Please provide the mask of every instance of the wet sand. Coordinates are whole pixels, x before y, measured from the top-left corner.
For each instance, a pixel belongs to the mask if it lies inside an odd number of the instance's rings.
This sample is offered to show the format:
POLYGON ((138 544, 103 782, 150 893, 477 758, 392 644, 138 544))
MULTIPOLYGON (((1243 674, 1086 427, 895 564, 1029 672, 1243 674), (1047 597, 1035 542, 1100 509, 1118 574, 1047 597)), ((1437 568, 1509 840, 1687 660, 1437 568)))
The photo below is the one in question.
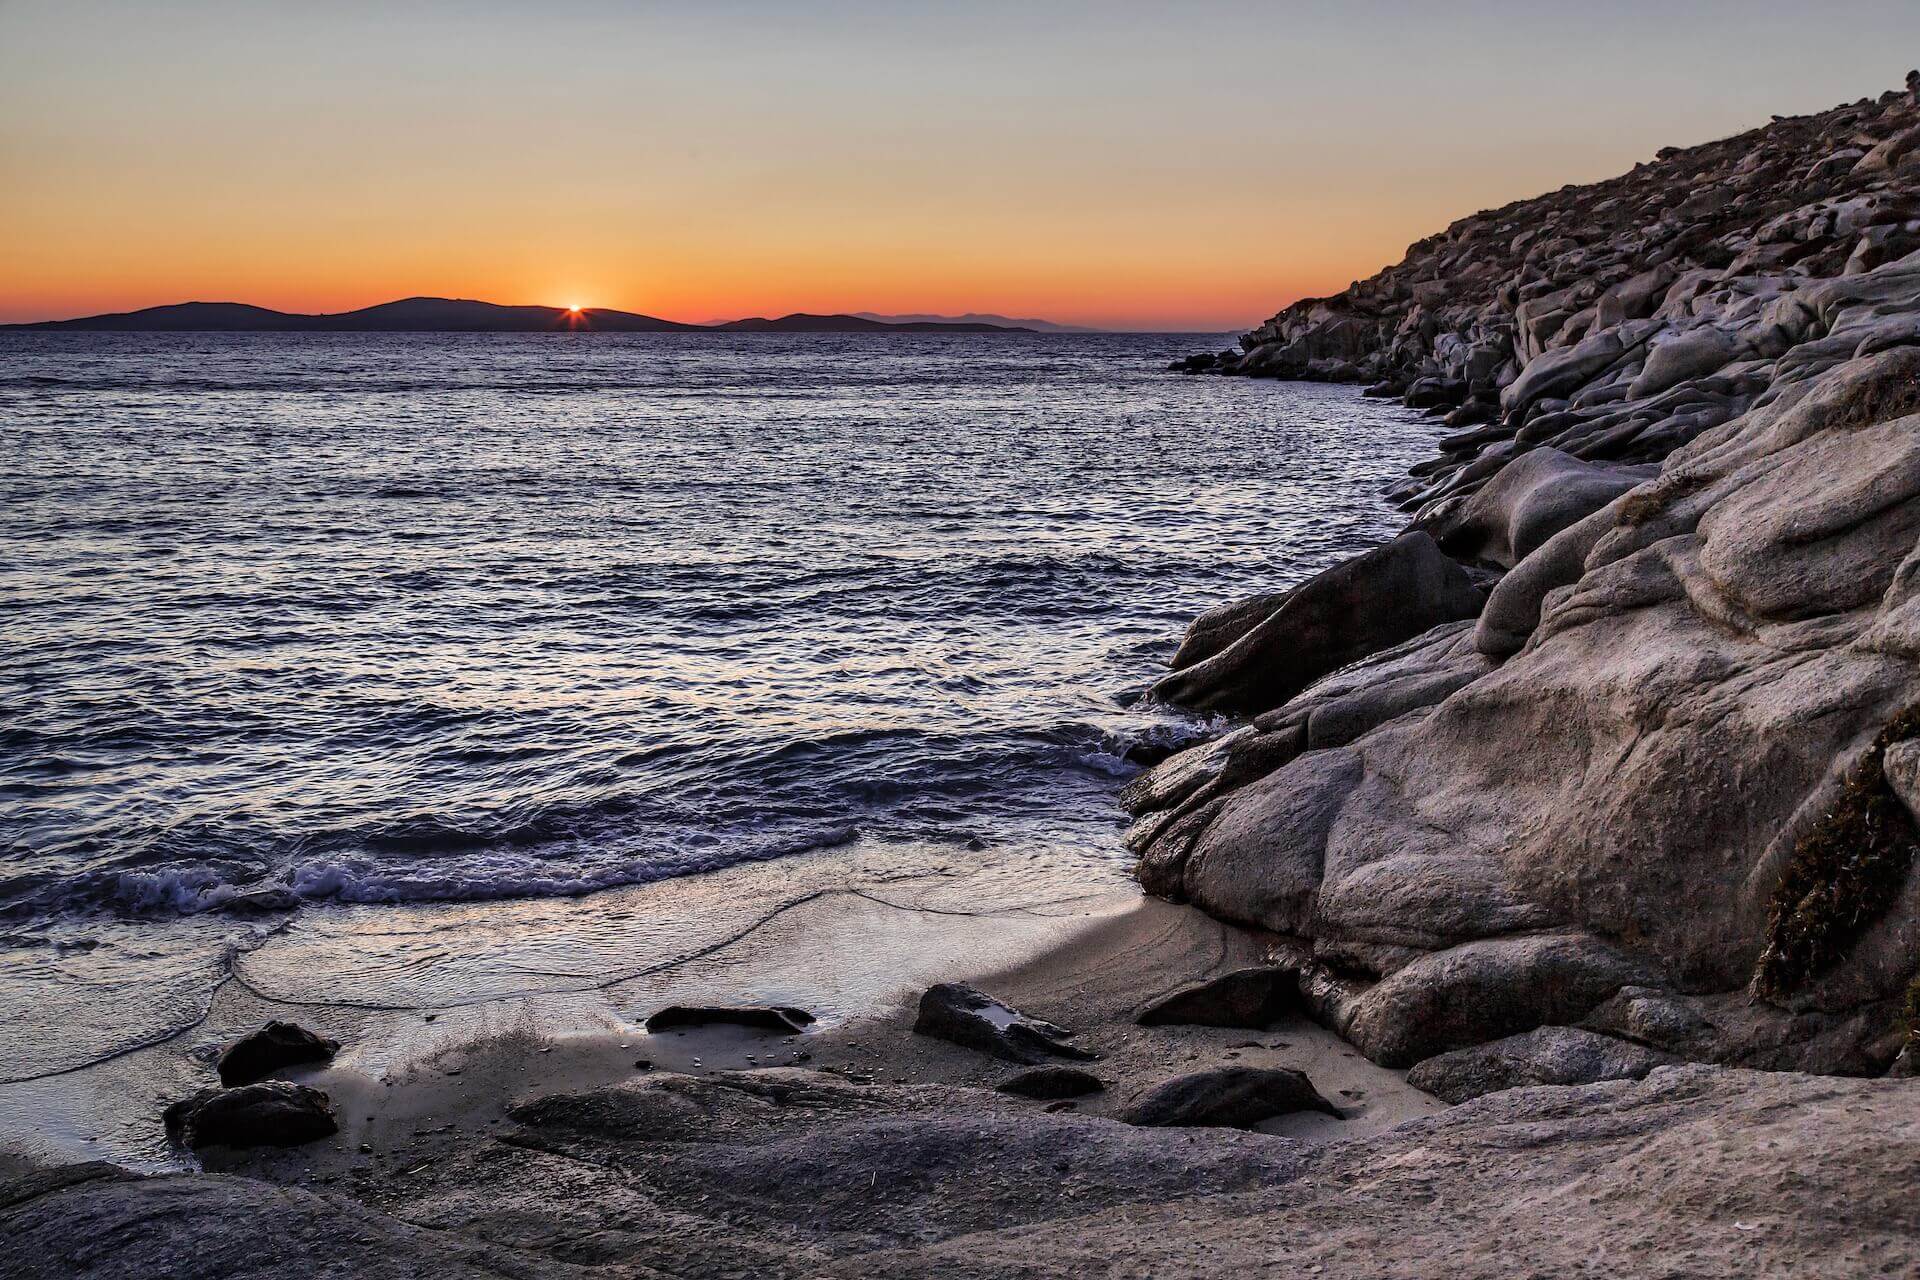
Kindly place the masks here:
MULTIPOLYGON (((705 922, 684 956, 611 983, 592 983, 590 970, 572 971, 574 989, 491 995, 547 943, 507 905, 418 913, 440 954, 458 956, 478 998, 462 1002, 445 979, 436 980, 437 1005, 393 1008, 272 998, 275 982, 302 969, 351 998, 365 993, 348 972, 330 979, 326 965, 347 963, 312 939, 339 930, 325 921, 302 924, 242 961, 203 1023, 177 1039, 93 1067, 0 1089, 0 1102, 14 1117, 0 1149, 42 1164, 103 1157, 137 1169, 236 1168, 278 1180, 329 1184, 404 1170, 496 1129, 517 1100, 617 1083, 653 1072, 707 1073, 800 1065, 863 1083, 992 1087, 1017 1070, 1012 1064, 910 1031, 919 994, 935 981, 968 981, 1025 1012, 1075 1030, 1108 1089, 1074 1104, 1084 1114, 1108 1114, 1144 1085, 1212 1064, 1281 1065, 1303 1070, 1346 1117, 1284 1116, 1266 1128, 1314 1140, 1363 1135, 1444 1108, 1316 1026, 1294 1019, 1260 1030, 1135 1025, 1134 1016, 1148 1001, 1195 980, 1262 961, 1277 941, 1109 881, 1081 895, 1021 902, 1036 886, 986 875, 862 877, 871 867, 815 867, 827 886, 777 904, 734 890, 752 881, 725 873, 625 891, 633 911, 705 922), (165 1143, 158 1116, 167 1103, 212 1083, 216 1048, 270 1018, 290 1019, 340 1040, 344 1048, 332 1065, 280 1073, 329 1092, 342 1129, 335 1138, 286 1151, 208 1152, 200 1162, 165 1143), (644 1017, 667 1003, 790 1003, 813 1010, 821 1020, 795 1037, 721 1026, 647 1034, 644 1017), (510 923, 526 927, 515 952, 484 963, 510 923)), ((568 907, 585 923, 623 909, 617 901, 539 904, 545 927, 563 937, 568 907)))

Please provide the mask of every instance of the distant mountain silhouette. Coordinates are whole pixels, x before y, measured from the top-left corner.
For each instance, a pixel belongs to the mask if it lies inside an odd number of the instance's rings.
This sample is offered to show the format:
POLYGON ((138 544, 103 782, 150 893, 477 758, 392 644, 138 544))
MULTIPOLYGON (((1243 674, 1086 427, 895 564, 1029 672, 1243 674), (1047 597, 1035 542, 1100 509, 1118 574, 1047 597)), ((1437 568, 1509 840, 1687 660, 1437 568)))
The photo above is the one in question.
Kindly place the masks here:
POLYGON ((794 314, 775 319, 753 318, 707 326, 686 324, 635 313, 599 308, 570 309, 538 306, 507 306, 474 300, 415 297, 341 313, 306 315, 229 302, 193 302, 65 320, 0 326, 4 328, 145 332, 217 331, 222 332, 535 332, 575 330, 605 332, 832 332, 911 331, 1002 332, 1014 326, 972 322, 922 322, 892 323, 861 316, 794 314))
POLYGON ((473 300, 415 297, 341 313, 310 315, 281 312, 245 304, 193 302, 68 320, 5 327, 102 331, 520 332, 577 329, 621 332, 690 331, 700 328, 633 313, 592 308, 576 312, 554 307, 506 306, 473 300))
POLYGON ((716 329, 736 331, 810 332, 858 332, 888 330, 902 331, 1001 332, 1014 331, 1013 326, 975 322, 890 322, 859 315, 794 313, 775 319, 756 317, 713 325, 716 329))
POLYGON ((862 311, 853 313, 856 317, 894 326, 913 324, 938 324, 942 325, 981 324, 1000 328, 1032 330, 1038 332, 1067 333, 1100 333, 1109 331, 1093 327, 1069 325, 1033 318, 1011 318, 994 313, 967 313, 960 315, 920 314, 904 314, 892 315, 862 311))

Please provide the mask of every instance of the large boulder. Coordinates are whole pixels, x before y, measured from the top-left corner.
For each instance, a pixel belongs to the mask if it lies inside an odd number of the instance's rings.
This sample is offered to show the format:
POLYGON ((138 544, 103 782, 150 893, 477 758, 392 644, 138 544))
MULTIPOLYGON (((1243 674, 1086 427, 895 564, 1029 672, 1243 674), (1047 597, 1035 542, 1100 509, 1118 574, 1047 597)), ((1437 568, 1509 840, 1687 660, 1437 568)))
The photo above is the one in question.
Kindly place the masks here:
POLYGON ((1162 679, 1152 690, 1158 700, 1204 710, 1254 714, 1271 709, 1335 669, 1442 624, 1477 616, 1485 597, 1463 568, 1443 554, 1430 536, 1416 531, 1321 573, 1293 590, 1278 609, 1216 654, 1162 679))
POLYGON ((1452 1103, 1460 1103, 1485 1094, 1518 1087, 1583 1085, 1612 1080, 1638 1080, 1657 1067, 1679 1061, 1670 1054, 1617 1038, 1577 1028, 1552 1025, 1496 1041, 1429 1057, 1408 1071, 1407 1083, 1452 1103))
POLYGON ((1437 1054, 1548 1025, 1577 1021, 1624 987, 1654 981, 1651 966, 1627 953, 1581 933, 1482 939, 1428 955, 1400 968, 1356 998, 1346 1014, 1343 1031, 1369 1058, 1386 1066, 1407 1066, 1437 1054))

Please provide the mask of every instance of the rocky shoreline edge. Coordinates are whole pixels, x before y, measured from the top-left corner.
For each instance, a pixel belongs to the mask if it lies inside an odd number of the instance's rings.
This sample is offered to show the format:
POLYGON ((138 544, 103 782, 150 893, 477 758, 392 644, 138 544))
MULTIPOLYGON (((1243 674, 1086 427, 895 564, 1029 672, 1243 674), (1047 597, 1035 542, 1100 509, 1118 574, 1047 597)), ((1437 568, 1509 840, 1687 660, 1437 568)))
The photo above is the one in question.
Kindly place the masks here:
MULTIPOLYGON (((1157 764, 1127 789, 1141 883, 1160 898, 1093 911, 1070 935, 1010 968, 968 962, 984 920, 942 911, 951 973, 914 1002, 823 1029, 794 1008, 680 1005, 595 1036, 491 1025, 398 1062, 352 1040, 352 1011, 321 1009, 231 1043, 172 1119, 207 1171, 140 1175, 112 1164, 0 1159, 0 1270, 11 1276, 1198 1276, 1250 1265, 1320 1276, 1503 1276, 1605 1269, 1624 1275, 1909 1275, 1920 1261, 1910 1175, 1920 1156, 1910 988, 1920 964, 1920 879, 1910 875, 1920 801, 1920 604, 1920 74, 1902 91, 1662 157, 1631 175, 1469 218, 1341 297, 1300 303, 1192 371, 1355 380, 1447 416, 1460 431, 1396 493, 1413 517, 1402 537, 1323 575, 1197 619, 1157 697, 1240 718, 1239 728, 1157 764)), ((827 919, 841 948, 882 942, 827 919)))
MULTIPOLYGON (((912 1002, 823 1030, 787 1009, 678 1007, 602 1035, 548 1034, 535 1021, 443 1040, 429 1053, 382 1066, 374 1041, 338 1046, 330 1033, 279 1026, 236 1040, 206 1072, 233 1085, 195 1095, 179 1117, 205 1171, 140 1175, 108 1162, 55 1165, 0 1161, 0 1273, 23 1277, 811 1277, 1200 1276, 1238 1265, 1329 1276, 1547 1275, 1594 1264, 1628 1275, 1897 1274, 1918 1257, 1908 1175, 1920 1147, 1913 1083, 1638 1062, 1603 1084, 1554 1088, 1496 1070, 1431 1082, 1475 1098, 1448 1108, 1314 1024, 1281 963, 1285 940, 1151 898, 1100 904, 1064 939, 1009 969, 969 974, 963 962, 980 922, 945 923, 956 976, 912 1002), (230 1099, 200 1134, 207 1097, 230 1099)), ((306 1010, 324 1032, 346 1031, 350 1011, 306 1010)))
POLYGON ((1157 697, 1242 719, 1235 731, 1160 764, 1127 788, 1140 878, 1150 891, 1293 939, 1298 985, 1323 1019, 1378 1063, 1444 1073, 1443 1055, 1479 1052, 1556 1061, 1577 1032, 1599 1065, 1618 1055, 1863 1076, 1912 1072, 1920 1020, 1920 830, 1920 226, 1920 71, 1901 90, 1659 157, 1621 177, 1467 217, 1337 297, 1301 301, 1244 337, 1241 351, 1184 362, 1187 372, 1365 381, 1461 429, 1391 494, 1412 517, 1398 539, 1289 589, 1219 608, 1194 622, 1157 697))

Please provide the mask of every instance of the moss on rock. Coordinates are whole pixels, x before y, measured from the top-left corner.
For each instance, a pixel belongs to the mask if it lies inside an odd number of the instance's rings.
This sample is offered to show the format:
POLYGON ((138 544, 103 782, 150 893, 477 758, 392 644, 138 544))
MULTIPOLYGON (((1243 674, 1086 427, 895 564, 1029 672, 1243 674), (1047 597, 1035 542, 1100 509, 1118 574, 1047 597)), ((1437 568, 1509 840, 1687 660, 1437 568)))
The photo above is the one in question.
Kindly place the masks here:
POLYGON ((1888 724, 1845 777, 1837 803, 1797 844, 1772 898, 1767 944, 1754 975, 1753 990, 1763 998, 1778 999, 1842 961, 1860 936, 1892 907, 1909 873, 1920 837, 1907 810, 1888 785, 1883 760, 1887 746, 1920 735, 1920 706, 1908 708, 1888 724))

